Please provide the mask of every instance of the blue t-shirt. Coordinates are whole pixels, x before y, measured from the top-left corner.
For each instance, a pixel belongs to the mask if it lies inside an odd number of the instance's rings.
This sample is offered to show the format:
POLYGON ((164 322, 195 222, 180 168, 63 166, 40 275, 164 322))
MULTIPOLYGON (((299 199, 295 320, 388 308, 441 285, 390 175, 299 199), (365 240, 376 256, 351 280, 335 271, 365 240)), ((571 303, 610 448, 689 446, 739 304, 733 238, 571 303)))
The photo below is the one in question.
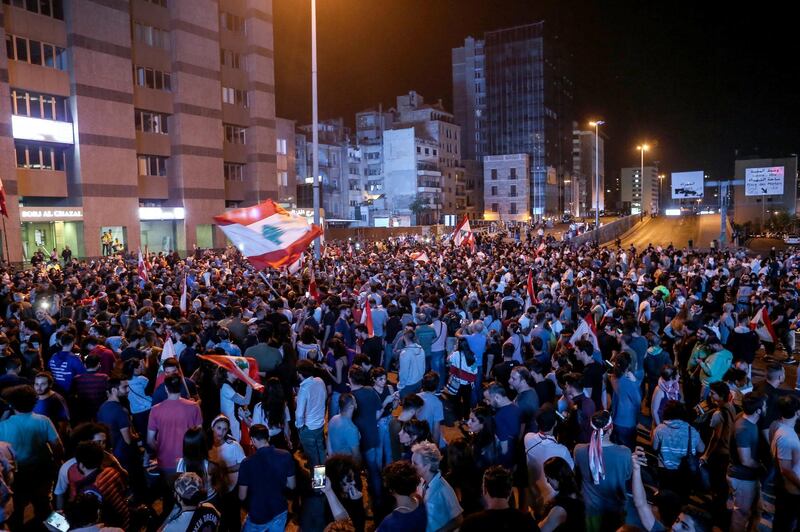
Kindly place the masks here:
POLYGON ((641 394, 637 383, 624 376, 618 379, 617 386, 612 398, 612 406, 613 422, 615 426, 628 428, 637 427, 637 416, 641 406, 641 394))
POLYGON ((361 450, 364 451, 378 447, 380 443, 379 433, 377 426, 377 413, 382 410, 382 402, 376 391, 371 387, 363 387, 352 392, 356 400, 357 407, 353 417, 353 421, 360 433, 361 437, 361 450))
POLYGON ((97 421, 105 424, 110 428, 111 442, 114 456, 124 464, 128 462, 128 446, 121 434, 121 430, 130 427, 130 418, 128 413, 122 405, 116 401, 106 401, 100 407, 97 414, 97 421))
POLYGON ((513 463, 514 451, 514 445, 519 437, 521 421, 521 410, 516 404, 511 403, 498 409, 494 415, 496 430, 496 435, 499 442, 508 442, 508 450, 500 457, 502 465, 510 467, 513 463))
POLYGON ((76 355, 70 352, 60 351, 52 356, 48 364, 54 378, 55 383, 63 392, 69 392, 71 387, 72 381, 75 376, 86 372, 86 368, 80 358, 76 355))
POLYGON ((62 396, 61 396, 55 392, 43 400, 39 398, 32 412, 48 417, 54 424, 64 421, 69 421, 69 416, 66 403, 62 396))
POLYGON ((353 448, 359 448, 360 433, 351 419, 344 418, 340 414, 332 417, 328 424, 328 429, 329 445, 332 453, 339 453, 350 454, 353 448))
POLYGON ((287 501, 283 493, 286 488, 287 478, 294 476, 294 464, 290 453, 284 450, 269 446, 260 449, 253 455, 245 459, 240 466, 238 481, 239 485, 249 487, 245 504, 251 521, 255 524, 265 524, 288 509, 287 501))
POLYGON ((425 532, 427 525, 427 518, 426 507, 424 503, 420 501, 417 508, 413 512, 402 513, 395 510, 385 517, 376 530, 376 532, 425 532))
POLYGON ((475 356, 477 367, 483 367, 483 356, 486 349, 486 344, 487 340, 486 336, 481 333, 474 333, 463 337, 467 340, 467 341, 470 348, 475 356))

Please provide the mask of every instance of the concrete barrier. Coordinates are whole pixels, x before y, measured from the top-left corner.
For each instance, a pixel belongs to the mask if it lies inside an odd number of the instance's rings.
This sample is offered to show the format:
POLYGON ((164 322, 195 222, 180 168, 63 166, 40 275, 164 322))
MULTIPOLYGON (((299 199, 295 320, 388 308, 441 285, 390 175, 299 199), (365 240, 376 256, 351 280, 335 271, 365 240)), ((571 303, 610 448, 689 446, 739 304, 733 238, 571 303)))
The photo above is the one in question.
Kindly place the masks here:
POLYGON ((641 215, 636 214, 621 218, 602 226, 598 229, 586 232, 571 239, 570 243, 577 245, 582 245, 586 243, 593 242, 597 239, 601 244, 614 241, 616 238, 620 237, 645 218, 641 215))

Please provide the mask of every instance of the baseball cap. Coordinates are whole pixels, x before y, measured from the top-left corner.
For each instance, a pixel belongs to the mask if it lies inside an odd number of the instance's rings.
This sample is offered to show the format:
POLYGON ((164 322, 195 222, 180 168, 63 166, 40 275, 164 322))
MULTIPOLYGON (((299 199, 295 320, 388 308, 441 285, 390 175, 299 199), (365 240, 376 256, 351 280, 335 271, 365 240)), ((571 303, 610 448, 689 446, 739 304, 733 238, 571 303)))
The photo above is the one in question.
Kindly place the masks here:
POLYGON ((174 488, 177 495, 185 500, 190 500, 192 499, 203 490, 203 484, 201 479, 196 473, 190 472, 180 474, 175 482, 174 488))

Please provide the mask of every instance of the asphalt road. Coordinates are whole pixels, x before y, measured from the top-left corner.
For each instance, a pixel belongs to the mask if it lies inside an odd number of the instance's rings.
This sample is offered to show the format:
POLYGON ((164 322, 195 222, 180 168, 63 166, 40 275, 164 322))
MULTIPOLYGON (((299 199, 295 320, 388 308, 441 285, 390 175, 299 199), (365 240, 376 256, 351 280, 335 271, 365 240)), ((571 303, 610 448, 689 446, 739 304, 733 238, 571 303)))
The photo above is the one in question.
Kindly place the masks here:
POLYGON ((719 238, 720 217, 717 213, 707 215, 691 215, 676 217, 661 216, 647 220, 642 224, 625 234, 621 240, 622 246, 627 247, 633 244, 638 250, 652 244, 658 246, 667 246, 671 244, 679 248, 688 247, 689 240, 693 240, 693 246, 699 248, 709 248, 711 241, 719 238))

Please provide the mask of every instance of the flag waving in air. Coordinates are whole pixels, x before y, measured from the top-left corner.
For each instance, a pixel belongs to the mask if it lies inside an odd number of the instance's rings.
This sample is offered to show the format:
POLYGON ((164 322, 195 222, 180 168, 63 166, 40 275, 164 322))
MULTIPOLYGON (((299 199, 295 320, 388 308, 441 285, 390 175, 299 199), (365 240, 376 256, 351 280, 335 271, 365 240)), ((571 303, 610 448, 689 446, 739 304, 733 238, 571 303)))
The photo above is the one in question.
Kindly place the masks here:
POLYGON ((373 321, 371 311, 370 298, 366 296, 365 304, 362 313, 361 320, 361 324, 366 325, 369 337, 374 337, 373 321))
POLYGON ((182 315, 186 315, 188 308, 188 299, 187 280, 187 276, 188 275, 184 274, 182 285, 182 291, 180 299, 179 307, 181 311, 182 315))
POLYGON ((320 303, 321 298, 318 290, 317 285, 315 278, 314 268, 312 264, 313 267, 309 268, 310 272, 309 286, 308 288, 309 296, 314 299, 315 302, 320 303))
POLYGON ((762 342, 776 343, 777 337, 768 313, 766 307, 762 307, 750 321, 750 328, 756 332, 762 342))
POLYGON ((247 357, 220 355, 198 355, 198 357, 214 364, 224 369, 233 374, 240 380, 257 391, 262 391, 264 387, 260 384, 259 380, 258 365, 255 359, 251 357, 247 357))
POLYGON ((426 263, 430 261, 430 260, 426 252, 422 251, 423 252, 412 252, 409 256, 412 260, 423 263, 426 263))
POLYGON ((471 230, 468 217, 465 215, 456 228, 452 236, 455 246, 470 246, 474 248, 474 236, 471 230))
POLYGON ((532 269, 529 269, 529 272, 527 282, 527 287, 526 310, 533 305, 539 304, 535 291, 533 281, 533 276, 532 269))
POLYGON ((142 253, 141 248, 139 248, 138 253, 138 259, 137 270, 139 278, 146 283, 148 280, 148 271, 149 269, 144 261, 142 253))
POLYGON ((278 268, 289 265, 297 261, 313 240, 322 234, 322 230, 316 225, 309 225, 305 218, 290 213, 270 200, 254 206, 235 209, 214 217, 214 219, 229 239, 256 268, 264 268, 268 266, 278 268))
POLYGON ((590 311, 579 323, 574 333, 570 338, 569 343, 574 346, 576 342, 583 339, 591 342, 595 350, 600 351, 599 347, 594 320, 590 311))
POLYGON ((5 217, 8 217, 8 214, 6 202, 6 195, 2 179, 0 179, 0 214, 5 217))

